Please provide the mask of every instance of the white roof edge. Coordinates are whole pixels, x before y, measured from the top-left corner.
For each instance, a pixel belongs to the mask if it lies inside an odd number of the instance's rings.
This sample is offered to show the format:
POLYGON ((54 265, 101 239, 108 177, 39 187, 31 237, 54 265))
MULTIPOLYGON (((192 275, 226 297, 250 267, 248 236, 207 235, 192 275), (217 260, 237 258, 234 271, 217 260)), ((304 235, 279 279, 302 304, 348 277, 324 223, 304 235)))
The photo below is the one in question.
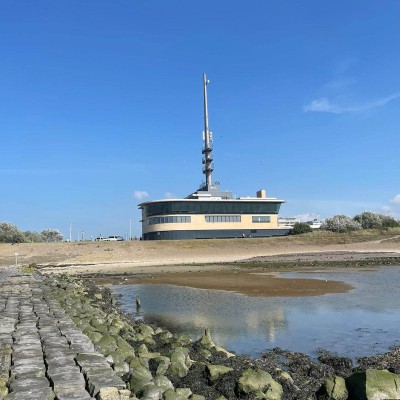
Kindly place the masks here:
POLYGON ((213 201, 236 202, 275 202, 286 203, 286 200, 282 200, 275 198, 257 198, 253 197, 249 198, 245 198, 241 197, 243 198, 230 199, 226 199, 218 198, 220 199, 212 198, 190 199, 168 199, 152 200, 141 203, 137 205, 139 206, 151 203, 155 203, 175 201, 183 202, 184 201, 194 202, 209 201, 213 201))

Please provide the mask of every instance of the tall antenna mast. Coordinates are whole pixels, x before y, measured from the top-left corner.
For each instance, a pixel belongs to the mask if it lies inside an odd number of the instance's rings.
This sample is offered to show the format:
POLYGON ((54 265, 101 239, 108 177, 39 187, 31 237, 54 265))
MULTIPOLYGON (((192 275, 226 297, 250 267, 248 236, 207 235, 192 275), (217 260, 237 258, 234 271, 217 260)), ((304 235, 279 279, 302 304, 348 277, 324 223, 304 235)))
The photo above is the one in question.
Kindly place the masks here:
POLYGON ((203 133, 204 147, 202 151, 203 156, 204 154, 203 161, 204 166, 203 171, 206 177, 206 189, 210 190, 212 183, 213 160, 212 155, 212 134, 209 129, 208 124, 208 114, 207 91, 207 86, 209 82, 206 78, 206 74, 203 72, 203 85, 204 107, 204 131, 203 133))

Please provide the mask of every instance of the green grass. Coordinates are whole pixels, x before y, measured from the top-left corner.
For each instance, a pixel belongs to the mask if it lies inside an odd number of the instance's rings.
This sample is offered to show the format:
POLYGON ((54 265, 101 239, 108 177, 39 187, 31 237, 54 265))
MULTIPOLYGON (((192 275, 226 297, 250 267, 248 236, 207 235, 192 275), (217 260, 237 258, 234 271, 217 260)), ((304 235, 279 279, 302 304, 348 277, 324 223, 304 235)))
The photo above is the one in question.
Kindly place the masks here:
POLYGON ((27 274, 31 274, 35 273, 35 269, 31 267, 27 266, 21 266, 20 269, 22 273, 27 274))

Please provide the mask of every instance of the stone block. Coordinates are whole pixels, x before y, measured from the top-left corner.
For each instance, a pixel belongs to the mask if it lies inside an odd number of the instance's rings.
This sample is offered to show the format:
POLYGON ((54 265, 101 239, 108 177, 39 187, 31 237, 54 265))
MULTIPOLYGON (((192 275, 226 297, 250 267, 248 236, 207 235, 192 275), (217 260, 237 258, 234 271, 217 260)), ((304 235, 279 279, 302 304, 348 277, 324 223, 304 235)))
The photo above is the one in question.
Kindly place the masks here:
POLYGON ((5 400, 54 400, 55 396, 51 388, 47 387, 48 388, 26 388, 23 390, 13 392, 7 395, 4 399, 5 400))

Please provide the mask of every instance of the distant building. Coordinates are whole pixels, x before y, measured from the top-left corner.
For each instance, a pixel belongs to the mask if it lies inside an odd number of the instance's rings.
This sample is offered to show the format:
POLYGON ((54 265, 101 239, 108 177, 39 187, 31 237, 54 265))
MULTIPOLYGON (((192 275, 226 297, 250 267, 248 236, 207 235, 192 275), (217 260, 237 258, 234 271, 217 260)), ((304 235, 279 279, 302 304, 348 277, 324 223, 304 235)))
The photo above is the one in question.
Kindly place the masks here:
POLYGON ((204 106, 204 117, 205 129, 203 133, 204 146, 202 151, 204 168, 203 172, 206 178, 206 182, 200 189, 183 199, 167 199, 144 202, 138 205, 142 212, 142 236, 144 240, 197 239, 220 238, 235 238, 279 236, 289 234, 290 228, 279 226, 278 215, 281 204, 286 201, 271 197, 267 197, 265 189, 258 191, 255 197, 245 197, 233 198, 232 193, 221 191, 219 184, 212 181, 213 162, 212 151, 212 135, 208 127, 207 86, 208 81, 203 73, 204 106))
POLYGON ((297 217, 279 217, 278 220, 278 226, 281 228, 288 228, 292 229, 296 222, 297 223, 304 222, 308 224, 309 224, 312 229, 320 229, 323 221, 317 220, 319 219, 314 219, 310 221, 302 221, 297 217))

